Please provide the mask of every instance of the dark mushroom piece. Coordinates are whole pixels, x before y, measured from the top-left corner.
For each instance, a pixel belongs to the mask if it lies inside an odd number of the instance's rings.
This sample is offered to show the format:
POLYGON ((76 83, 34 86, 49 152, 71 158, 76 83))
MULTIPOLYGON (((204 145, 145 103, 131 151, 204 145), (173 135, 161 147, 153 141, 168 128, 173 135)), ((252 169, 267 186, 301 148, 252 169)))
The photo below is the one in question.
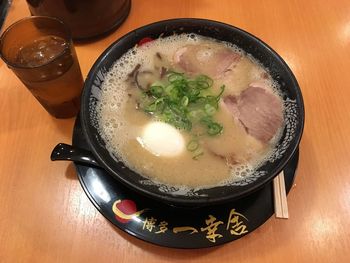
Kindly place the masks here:
POLYGON ((135 75, 138 70, 140 69, 141 65, 142 64, 137 64, 133 70, 128 74, 128 77, 133 78, 134 78, 135 75))
POLYGON ((161 80, 167 73, 168 71, 168 69, 164 67, 161 67, 160 72, 160 76, 161 80))

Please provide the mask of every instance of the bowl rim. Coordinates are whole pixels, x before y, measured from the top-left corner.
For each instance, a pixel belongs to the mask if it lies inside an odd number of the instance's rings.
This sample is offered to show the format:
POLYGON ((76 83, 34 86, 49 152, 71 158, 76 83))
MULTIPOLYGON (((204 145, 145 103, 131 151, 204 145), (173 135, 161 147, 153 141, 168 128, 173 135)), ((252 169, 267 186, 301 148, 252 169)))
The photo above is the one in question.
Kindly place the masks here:
MULTIPOLYGON (((174 18, 158 21, 144 25, 131 31, 119 38, 109 45, 97 59, 89 71, 85 81, 82 96, 80 113, 82 129, 90 148, 100 164, 116 179, 130 188, 144 195, 160 201, 172 204, 188 206, 199 206, 217 204, 241 198, 246 196, 254 192, 262 187, 280 173, 297 150, 303 133, 305 120, 305 112, 302 94, 298 83, 292 71, 282 57, 261 39, 242 29, 232 25, 214 20, 199 18, 174 18), (296 94, 296 100, 299 102, 298 107, 300 115, 298 120, 300 128, 296 133, 294 138, 295 142, 287 148, 290 148, 288 158, 282 157, 283 160, 278 164, 272 173, 269 173, 260 180, 250 183, 251 187, 245 189, 239 192, 219 197, 204 197, 200 199, 191 199, 187 196, 170 195, 165 193, 160 194, 150 191, 144 187, 136 185, 121 176, 114 170, 110 166, 100 155, 95 146, 92 140, 93 136, 89 128, 89 111, 83 110, 89 107, 88 97, 90 99, 91 90, 94 81, 102 65, 108 56, 119 44, 138 32, 160 24, 176 23, 179 22, 191 22, 206 23, 212 26, 218 26, 239 32, 249 38, 255 41, 269 52, 275 56, 284 67, 293 84, 296 94)), ((218 187, 214 185, 211 189, 218 187)))

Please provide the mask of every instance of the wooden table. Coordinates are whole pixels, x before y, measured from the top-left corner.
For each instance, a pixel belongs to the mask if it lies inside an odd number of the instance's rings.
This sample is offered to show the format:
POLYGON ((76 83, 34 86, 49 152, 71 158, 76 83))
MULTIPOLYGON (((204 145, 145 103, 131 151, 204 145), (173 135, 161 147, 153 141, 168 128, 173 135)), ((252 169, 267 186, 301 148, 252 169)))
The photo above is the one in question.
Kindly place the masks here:
MULTIPOLYGON (((76 177, 74 166, 68 162, 51 162, 49 158, 52 148, 59 142, 71 143, 74 119, 58 120, 50 117, 4 63, 0 61, 0 112, 1 116, 0 133, 0 262, 138 262, 213 262, 349 262, 350 254, 350 85, 350 4, 348 0, 290 1, 267 0, 263 1, 158 0, 133 0, 132 10, 126 22, 116 31, 104 39, 87 44, 79 44, 76 48, 83 73, 85 77, 92 64, 105 48, 121 36, 135 28, 159 20, 178 17, 198 17, 218 20, 237 26, 254 34, 272 46, 285 60, 296 75, 304 96, 306 111, 305 129, 300 148, 300 160, 295 183, 288 197, 290 217, 287 221, 271 218, 257 230, 238 240, 222 246, 210 249, 182 250, 162 248, 136 239, 115 228, 96 210, 84 193, 76 177)), ((25 0, 13 1, 4 27, 29 14, 25 0)))

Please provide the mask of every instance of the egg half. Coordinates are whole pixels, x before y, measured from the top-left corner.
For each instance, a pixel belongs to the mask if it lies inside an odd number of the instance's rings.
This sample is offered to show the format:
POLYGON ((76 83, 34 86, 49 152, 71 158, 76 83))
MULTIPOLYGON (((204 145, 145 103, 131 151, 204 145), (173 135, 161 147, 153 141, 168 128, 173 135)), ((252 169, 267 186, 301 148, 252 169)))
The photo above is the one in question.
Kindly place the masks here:
POLYGON ((170 125, 166 123, 160 122, 151 122, 144 127, 142 131, 141 136, 137 137, 137 140, 142 146, 144 148, 153 154, 157 156, 164 157, 172 157, 176 156, 180 154, 184 151, 185 147, 185 141, 182 135, 177 129, 170 125))

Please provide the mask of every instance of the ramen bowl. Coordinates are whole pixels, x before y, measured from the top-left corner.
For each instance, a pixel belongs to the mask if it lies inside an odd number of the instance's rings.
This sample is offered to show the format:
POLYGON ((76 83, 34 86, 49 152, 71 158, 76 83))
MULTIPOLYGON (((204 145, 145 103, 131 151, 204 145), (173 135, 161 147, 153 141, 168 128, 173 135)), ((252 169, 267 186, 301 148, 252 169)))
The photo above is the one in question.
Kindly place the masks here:
POLYGON ((203 19, 181 18, 157 22, 136 29, 117 40, 104 51, 94 64, 89 73, 85 82, 81 100, 81 109, 80 116, 82 129, 92 153, 98 164, 106 170, 116 180, 140 194, 161 202, 173 205, 193 207, 219 204, 235 200, 250 194, 267 184, 282 170, 293 155, 298 147, 302 134, 304 123, 304 109, 302 95, 297 82, 290 68, 274 50, 258 38, 236 27, 219 22, 203 19), (252 174, 240 180, 233 181, 227 184, 205 188, 184 188, 174 185, 169 185, 153 181, 132 170, 109 151, 105 142, 99 133, 99 123, 96 119, 97 114, 96 107, 103 92, 102 85, 107 73, 119 58, 143 39, 155 39, 181 33, 193 33, 234 44, 257 59, 264 67, 268 69, 271 76, 279 85, 283 95, 285 126, 281 137, 273 150, 270 158, 256 169, 252 174))

